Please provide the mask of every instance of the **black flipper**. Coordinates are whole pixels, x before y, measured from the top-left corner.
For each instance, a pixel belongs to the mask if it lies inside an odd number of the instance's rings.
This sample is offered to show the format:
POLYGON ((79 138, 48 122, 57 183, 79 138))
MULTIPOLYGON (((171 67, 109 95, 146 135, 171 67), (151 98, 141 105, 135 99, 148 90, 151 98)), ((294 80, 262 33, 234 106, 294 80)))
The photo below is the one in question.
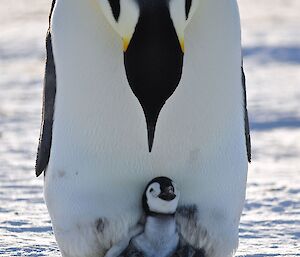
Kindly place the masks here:
POLYGON ((245 136, 247 152, 248 162, 251 162, 251 145, 250 132, 248 115, 247 106, 246 86, 246 82, 244 70, 243 69, 243 65, 241 68, 242 78, 242 82, 244 97, 244 116, 245 132, 245 136))
POLYGON ((47 32, 46 41, 46 53, 47 55, 46 60, 44 81, 43 98, 42 120, 41 125, 39 144, 37 154, 36 164, 35 168, 36 176, 39 176, 47 167, 49 160, 51 147, 52 137, 53 118, 54 112, 54 107, 56 91, 56 73, 54 60, 52 48, 51 34, 50 27, 52 14, 56 1, 57 0, 53 0, 49 18, 49 28, 47 32))

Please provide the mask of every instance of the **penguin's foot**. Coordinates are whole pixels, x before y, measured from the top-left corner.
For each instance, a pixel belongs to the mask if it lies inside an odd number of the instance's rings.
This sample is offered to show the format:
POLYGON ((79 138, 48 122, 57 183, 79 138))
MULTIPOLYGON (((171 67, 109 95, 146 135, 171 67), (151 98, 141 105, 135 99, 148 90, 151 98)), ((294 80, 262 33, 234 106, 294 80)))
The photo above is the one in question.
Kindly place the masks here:
POLYGON ((129 245, 122 253, 119 257, 145 257, 143 253, 133 246, 134 245, 130 243, 129 245))
POLYGON ((186 244, 186 245, 180 247, 172 256, 173 257, 205 257, 205 253, 203 249, 196 249, 194 248, 190 245, 186 244))

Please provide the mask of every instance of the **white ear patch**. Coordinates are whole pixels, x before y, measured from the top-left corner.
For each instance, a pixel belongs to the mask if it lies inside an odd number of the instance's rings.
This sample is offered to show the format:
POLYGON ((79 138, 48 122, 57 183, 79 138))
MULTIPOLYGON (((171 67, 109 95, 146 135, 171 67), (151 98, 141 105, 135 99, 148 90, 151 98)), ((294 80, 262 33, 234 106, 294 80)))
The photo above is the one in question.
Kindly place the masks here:
POLYGON ((123 39, 127 39, 129 42, 135 30, 136 25, 138 21, 140 13, 139 12, 139 8, 135 0, 120 0, 120 5, 121 9, 120 14, 118 25, 118 29, 119 33, 123 39))
POLYGON ((169 5, 170 15, 180 43, 181 47, 184 53, 184 31, 186 27, 190 21, 194 13, 198 6, 199 0, 191 0, 191 5, 188 12, 188 16, 187 17, 186 9, 187 1, 185 0, 170 0, 169 5))
POLYGON ((183 40, 184 38, 184 30, 186 25, 185 6, 185 2, 187 1, 181 0, 171 0, 169 3, 169 5, 170 15, 179 40, 183 40))
POLYGON ((136 25, 138 21, 139 15, 139 8, 137 2, 134 0, 120 0, 120 13, 117 22, 115 18, 114 18, 112 10, 108 0, 97 0, 100 5, 102 11, 108 21, 114 29, 121 37, 124 41, 126 41, 129 43, 132 36, 135 30, 136 25))

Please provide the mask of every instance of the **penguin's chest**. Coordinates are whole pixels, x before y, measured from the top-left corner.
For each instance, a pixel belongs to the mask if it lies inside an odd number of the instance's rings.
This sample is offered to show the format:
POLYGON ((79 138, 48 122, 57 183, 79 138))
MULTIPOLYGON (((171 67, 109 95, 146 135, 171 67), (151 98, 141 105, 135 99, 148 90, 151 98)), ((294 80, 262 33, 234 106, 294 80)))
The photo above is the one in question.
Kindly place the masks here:
POLYGON ((144 255, 148 257, 167 257, 172 255, 176 250, 178 245, 179 239, 177 234, 169 235, 168 236, 156 234, 151 236, 151 238, 150 239, 148 234, 148 236, 144 235, 144 234, 133 240, 134 245, 138 248, 139 251, 143 252, 144 255))
POLYGON ((189 198, 212 196, 210 188, 224 179, 234 181, 239 168, 241 152, 245 151, 243 130, 241 126, 243 119, 240 106, 242 94, 236 96, 229 90, 219 90, 238 83, 227 76, 231 71, 220 69, 217 80, 213 70, 205 69, 205 59, 200 58, 202 69, 194 69, 195 60, 187 51, 183 65, 184 69, 181 81, 174 93, 166 102, 161 111, 158 118, 152 152, 148 151, 147 129, 144 111, 129 85, 125 72, 123 56, 120 52, 121 41, 117 34, 112 33, 111 29, 103 17, 80 1, 76 5, 76 10, 67 13, 69 1, 59 1, 53 19, 53 47, 57 76, 57 84, 51 152, 48 171, 52 173, 48 181, 60 189, 60 195, 77 195, 70 200, 75 201, 79 198, 92 199, 92 210, 97 201, 111 209, 113 200, 122 201, 117 206, 122 210, 123 202, 130 206, 137 198, 130 195, 138 195, 145 183, 154 177, 164 175, 181 183, 189 198), (75 22, 63 22, 61 19, 75 22), (233 168, 231 163, 238 163, 233 168), (121 181, 125 188, 121 187, 121 181))
POLYGON ((132 244, 140 251, 148 257, 165 257, 170 256, 174 253, 178 246, 179 241, 179 237, 177 232, 176 227, 175 219, 163 219, 152 217, 148 217, 145 227, 144 233, 138 236, 132 240, 132 244))

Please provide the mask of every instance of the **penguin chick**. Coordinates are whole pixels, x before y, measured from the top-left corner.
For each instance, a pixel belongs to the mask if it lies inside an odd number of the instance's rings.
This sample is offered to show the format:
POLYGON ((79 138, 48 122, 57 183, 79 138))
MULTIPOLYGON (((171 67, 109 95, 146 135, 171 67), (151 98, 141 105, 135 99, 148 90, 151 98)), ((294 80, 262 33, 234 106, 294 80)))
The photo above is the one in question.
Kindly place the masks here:
POLYGON ((143 194, 142 200, 142 204, 145 215, 145 222, 143 230, 140 224, 130 233, 130 235, 118 244, 112 247, 104 257, 189 257, 205 257, 203 249, 197 250, 185 242, 179 235, 176 224, 175 215, 180 195, 180 192, 177 188, 175 183, 170 179, 166 177, 157 177, 149 182, 143 194))
POLYGON ((143 233, 135 237, 130 241, 129 245, 121 255, 123 257, 165 257, 172 256, 178 248, 179 242, 179 235, 176 226, 175 214, 177 207, 180 193, 175 184, 172 180, 166 177, 157 177, 149 182, 144 192, 142 199, 142 205, 146 216, 145 219, 145 224, 143 233))

